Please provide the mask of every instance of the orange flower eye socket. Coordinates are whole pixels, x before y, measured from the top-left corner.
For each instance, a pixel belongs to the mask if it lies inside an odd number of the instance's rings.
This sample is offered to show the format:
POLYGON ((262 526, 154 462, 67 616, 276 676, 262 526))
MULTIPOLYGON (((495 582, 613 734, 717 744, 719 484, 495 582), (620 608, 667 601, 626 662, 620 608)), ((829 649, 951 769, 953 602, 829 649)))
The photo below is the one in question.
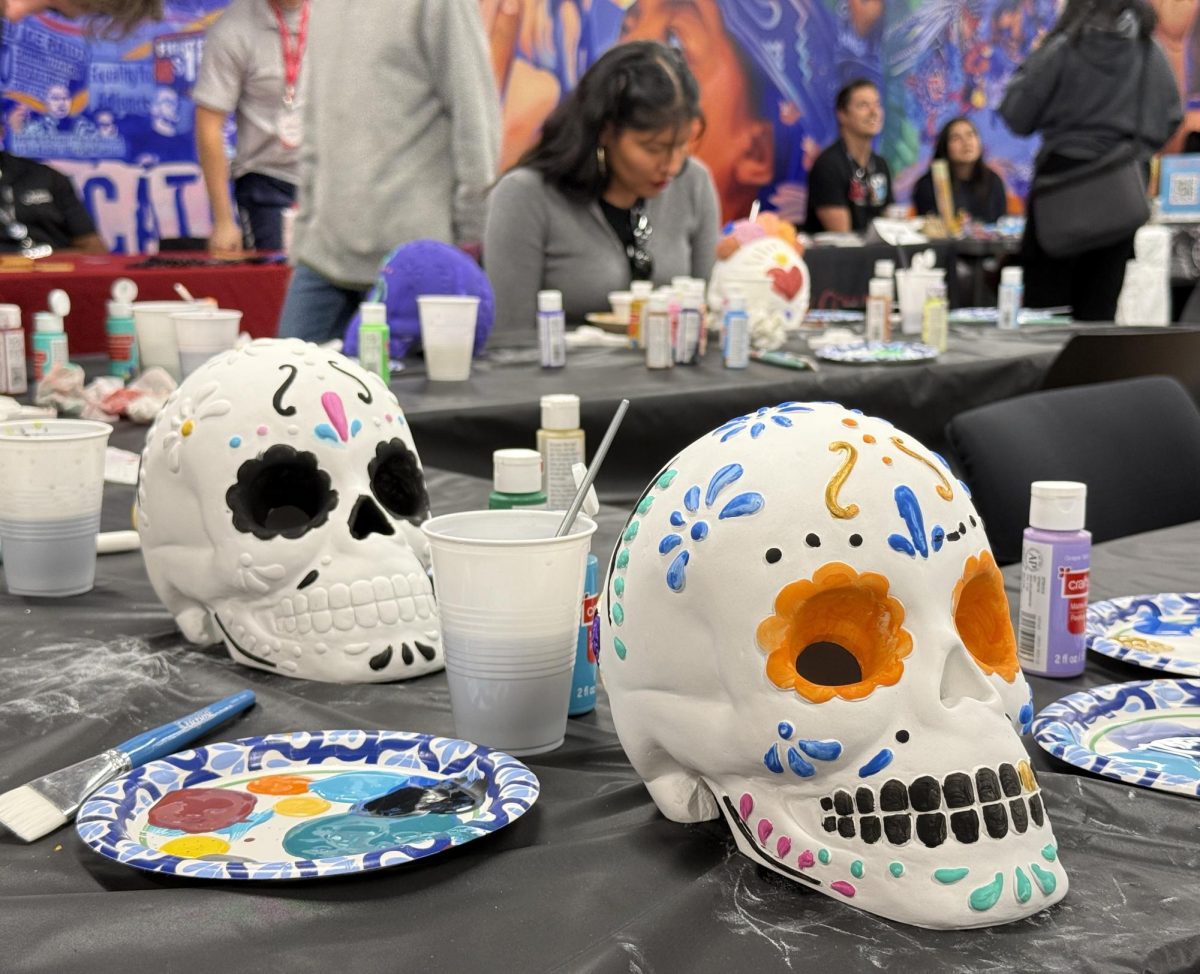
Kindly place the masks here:
POLYGON ((833 562, 819 568, 812 578, 789 583, 776 596, 773 615, 760 622, 756 634, 759 647, 768 654, 765 672, 773 684, 781 689, 792 689, 811 702, 822 703, 836 696, 848 700, 866 698, 876 687, 895 685, 903 671, 903 659, 912 651, 912 637, 902 626, 905 611, 897 599, 888 596, 888 579, 874 573, 858 573, 843 563, 833 562))
POLYGON ((961 578, 955 587, 952 599, 952 609, 958 633, 969 653, 986 673, 1000 675, 1006 682, 1013 683, 1019 670, 1016 646, 1002 575, 989 551, 984 551, 977 557, 968 558, 961 578))

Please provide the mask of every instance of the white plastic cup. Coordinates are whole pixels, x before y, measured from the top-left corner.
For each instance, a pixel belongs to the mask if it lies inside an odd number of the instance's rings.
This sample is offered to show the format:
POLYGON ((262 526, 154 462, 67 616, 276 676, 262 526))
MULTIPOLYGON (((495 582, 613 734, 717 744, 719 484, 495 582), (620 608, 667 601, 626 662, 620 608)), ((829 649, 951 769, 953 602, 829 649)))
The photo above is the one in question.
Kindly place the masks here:
POLYGON ((427 378, 434 381, 466 381, 469 377, 475 337, 479 298, 474 296, 448 295, 420 295, 417 299, 427 378))
POLYGON ((610 291, 607 296, 613 315, 618 323, 628 325, 630 318, 633 299, 632 291, 610 291))
POLYGON ((85 593, 93 587, 96 561, 96 537, 99 532, 106 446, 112 427, 105 423, 82 420, 43 419, 0 422, 0 548, 8 591, 13 595, 60 597, 85 593))
POLYGON ((206 361, 220 352, 232 349, 236 343, 242 312, 238 310, 208 308, 173 312, 169 315, 175 327, 181 375, 184 379, 206 361))
POLYGON ((455 730, 458 737, 518 755, 539 754, 559 747, 565 736, 587 556, 596 523, 581 514, 568 536, 554 538, 563 513, 524 509, 462 512, 433 518, 421 525, 430 545, 455 730))
POLYGON ((945 270, 936 268, 928 270, 900 269, 895 272, 896 285, 901 317, 901 332, 906 335, 921 335, 924 305, 929 287, 935 284, 945 284, 945 270))
POLYGON ((183 301, 165 300, 155 301, 133 302, 132 307, 141 368, 162 367, 178 382, 182 378, 175 328, 170 316, 175 312, 197 309, 198 303, 183 301))

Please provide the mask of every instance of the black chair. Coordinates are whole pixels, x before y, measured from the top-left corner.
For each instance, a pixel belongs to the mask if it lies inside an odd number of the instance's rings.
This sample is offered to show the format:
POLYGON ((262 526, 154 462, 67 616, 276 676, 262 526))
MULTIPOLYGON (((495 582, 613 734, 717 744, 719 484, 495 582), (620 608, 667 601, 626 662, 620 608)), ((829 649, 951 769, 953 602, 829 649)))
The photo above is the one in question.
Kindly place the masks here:
POLYGON ((1077 334, 1070 339, 1050 367, 1043 381, 1042 389, 1060 388, 1148 375, 1168 375, 1178 379, 1196 402, 1200 403, 1200 328, 1171 327, 1098 329, 1077 334))
POLYGON ((1034 480, 1068 480, 1085 482, 1088 488, 1086 525, 1097 542, 1200 519, 1200 410, 1176 380, 1157 376, 1033 393, 962 412, 946 425, 947 439, 983 522, 997 561, 1003 565, 1020 560, 1023 530, 1028 524, 1030 485, 1034 480))

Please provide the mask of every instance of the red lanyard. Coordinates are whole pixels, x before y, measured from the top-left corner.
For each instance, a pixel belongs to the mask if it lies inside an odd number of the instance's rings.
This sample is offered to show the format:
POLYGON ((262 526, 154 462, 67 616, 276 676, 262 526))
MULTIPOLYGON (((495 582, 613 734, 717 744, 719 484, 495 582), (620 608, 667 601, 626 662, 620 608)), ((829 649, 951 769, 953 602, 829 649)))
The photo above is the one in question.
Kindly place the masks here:
POLYGON ((297 34, 294 38, 288 29, 280 6, 274 2, 269 3, 279 26, 285 74, 284 106, 291 107, 294 101, 301 63, 306 42, 310 5, 309 0, 304 0, 301 10, 297 34))

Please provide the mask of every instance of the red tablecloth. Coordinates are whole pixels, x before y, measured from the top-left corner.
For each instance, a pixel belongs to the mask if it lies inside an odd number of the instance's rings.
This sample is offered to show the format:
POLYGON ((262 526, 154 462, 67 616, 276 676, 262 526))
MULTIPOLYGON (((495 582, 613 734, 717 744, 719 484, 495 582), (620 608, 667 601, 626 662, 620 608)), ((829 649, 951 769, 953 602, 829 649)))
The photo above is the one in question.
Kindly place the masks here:
MULTIPOLYGON (((215 297, 220 307, 243 311, 242 329, 257 338, 274 336, 291 269, 283 263, 139 268, 132 266, 146 260, 145 255, 55 255, 41 263, 47 269, 9 270, 0 267, 0 303, 16 304, 22 307, 27 343, 32 332, 32 313, 46 309, 47 293, 57 287, 68 292, 73 307, 65 322, 71 355, 106 352, 104 325, 112 281, 119 277, 130 277, 138 285, 138 300, 177 300, 173 285, 181 282, 196 298, 215 297)), ((161 256, 171 259, 207 258, 206 254, 170 253, 161 256)))

